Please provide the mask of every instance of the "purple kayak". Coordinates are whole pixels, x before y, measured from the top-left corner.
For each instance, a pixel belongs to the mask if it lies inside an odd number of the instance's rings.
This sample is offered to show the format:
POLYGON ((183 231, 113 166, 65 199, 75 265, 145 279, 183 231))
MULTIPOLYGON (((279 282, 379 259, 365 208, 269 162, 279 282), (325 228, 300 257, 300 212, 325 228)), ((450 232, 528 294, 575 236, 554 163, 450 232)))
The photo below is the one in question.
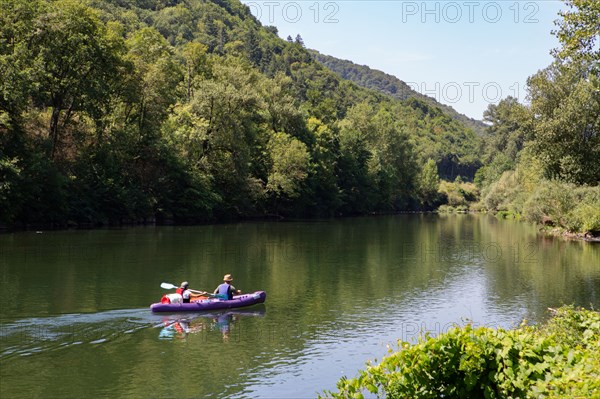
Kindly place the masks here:
POLYGON ((266 293, 263 291, 256 291, 256 292, 234 296, 232 300, 212 299, 201 300, 189 303, 155 303, 150 306, 151 312, 194 312, 214 310, 240 308, 250 306, 255 304, 264 303, 266 298, 266 293))

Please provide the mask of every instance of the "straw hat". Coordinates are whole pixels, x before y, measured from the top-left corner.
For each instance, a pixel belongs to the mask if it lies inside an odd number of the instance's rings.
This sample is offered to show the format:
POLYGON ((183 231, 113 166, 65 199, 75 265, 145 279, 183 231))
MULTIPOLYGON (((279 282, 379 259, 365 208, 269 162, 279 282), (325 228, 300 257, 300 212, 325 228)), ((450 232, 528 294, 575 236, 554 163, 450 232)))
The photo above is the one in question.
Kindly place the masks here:
POLYGON ((223 279, 223 281, 228 282, 234 281, 233 280, 233 278, 231 274, 226 274, 223 279))

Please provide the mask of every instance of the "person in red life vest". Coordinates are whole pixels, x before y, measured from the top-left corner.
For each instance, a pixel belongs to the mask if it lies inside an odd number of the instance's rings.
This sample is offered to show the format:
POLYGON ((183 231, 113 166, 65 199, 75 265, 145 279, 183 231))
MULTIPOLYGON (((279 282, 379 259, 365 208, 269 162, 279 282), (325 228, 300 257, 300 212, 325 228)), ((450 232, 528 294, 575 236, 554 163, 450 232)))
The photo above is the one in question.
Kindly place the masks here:
POLYGON ((232 297, 237 294, 237 295, 241 294, 241 290, 236 290, 231 284, 233 278, 231 274, 226 274, 223 279, 224 282, 215 289, 214 294, 216 294, 218 298, 230 300, 234 298, 232 297))
POLYGON ((183 303, 190 303, 190 298, 191 300, 192 294, 188 287, 189 286, 188 282, 182 282, 180 287, 176 289, 176 293, 181 295, 183 299, 183 303))
POLYGON ((207 299, 208 297, 206 293, 202 291, 196 291, 188 289, 189 283, 185 281, 181 283, 180 287, 176 289, 176 294, 180 294, 182 297, 182 303, 189 303, 192 301, 200 299, 207 299), (192 293, 192 291, 195 292, 196 293, 192 293))

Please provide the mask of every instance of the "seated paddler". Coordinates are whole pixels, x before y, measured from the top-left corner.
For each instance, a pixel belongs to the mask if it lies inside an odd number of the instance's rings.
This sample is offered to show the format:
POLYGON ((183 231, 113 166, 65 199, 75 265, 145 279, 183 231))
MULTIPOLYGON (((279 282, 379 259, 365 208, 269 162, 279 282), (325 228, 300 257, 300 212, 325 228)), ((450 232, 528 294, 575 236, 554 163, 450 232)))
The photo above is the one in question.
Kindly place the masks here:
POLYGON ((216 297, 222 299, 229 300, 233 299, 233 296, 241 294, 241 290, 236 290, 232 284, 233 278, 231 274, 226 274, 223 279, 223 283, 221 284, 215 289, 214 294, 216 294, 216 297))
POLYGON ((185 281, 181 283, 180 287, 176 289, 176 293, 182 295, 182 303, 189 303, 194 300, 199 299, 203 299, 208 298, 204 292, 191 290, 189 288, 189 282, 185 281), (192 294, 192 291, 197 292, 192 294))

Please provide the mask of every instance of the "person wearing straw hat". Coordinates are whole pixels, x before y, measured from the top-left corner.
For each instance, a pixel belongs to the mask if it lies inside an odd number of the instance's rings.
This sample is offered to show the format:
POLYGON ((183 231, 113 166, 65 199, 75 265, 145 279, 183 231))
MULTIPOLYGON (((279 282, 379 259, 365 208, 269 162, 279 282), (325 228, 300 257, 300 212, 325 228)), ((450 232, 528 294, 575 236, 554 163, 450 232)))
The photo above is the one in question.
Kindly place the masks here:
POLYGON ((217 287, 214 292, 218 298, 229 300, 231 300, 236 293, 238 295, 242 293, 240 290, 236 290, 234 286, 231 285, 233 278, 231 274, 226 274, 223 279, 224 282, 217 287))

